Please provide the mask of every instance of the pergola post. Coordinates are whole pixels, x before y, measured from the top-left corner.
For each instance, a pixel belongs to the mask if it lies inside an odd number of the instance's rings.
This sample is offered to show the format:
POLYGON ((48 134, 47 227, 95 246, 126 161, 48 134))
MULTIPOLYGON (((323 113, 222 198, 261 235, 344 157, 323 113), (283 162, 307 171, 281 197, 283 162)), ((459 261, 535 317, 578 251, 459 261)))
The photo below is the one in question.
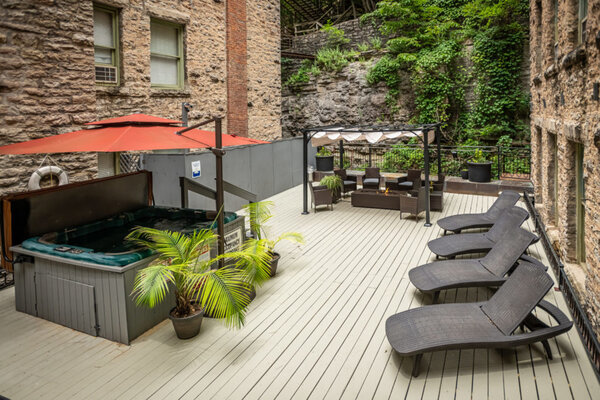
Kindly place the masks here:
POLYGON ((339 167, 342 171, 344 168, 344 148, 343 139, 339 141, 339 146, 340 162, 339 167))
POLYGON ((302 214, 305 215, 309 214, 308 209, 308 164, 308 155, 307 148, 309 140, 307 131, 303 130, 303 190, 303 210, 302 214))
POLYGON ((428 129, 423 130, 424 150, 424 165, 426 196, 425 195, 426 207, 426 218, 425 227, 431 227, 430 216, 430 167, 429 150, 428 137, 429 133, 428 129))

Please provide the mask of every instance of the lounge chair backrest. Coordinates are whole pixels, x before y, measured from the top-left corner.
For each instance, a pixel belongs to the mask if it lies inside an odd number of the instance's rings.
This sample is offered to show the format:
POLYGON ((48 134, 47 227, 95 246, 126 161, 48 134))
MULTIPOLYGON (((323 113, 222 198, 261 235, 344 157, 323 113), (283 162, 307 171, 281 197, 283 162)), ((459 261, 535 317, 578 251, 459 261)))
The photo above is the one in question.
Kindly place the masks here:
POLYGON ((334 174, 340 177, 343 181, 346 180, 347 180, 347 173, 345 169, 335 169, 334 172, 334 174))
POLYGON ((421 177, 421 170, 419 169, 409 169, 407 172, 407 181, 413 181, 418 178, 420 179, 421 177))
POLYGON ((489 301, 485 302, 481 307, 482 310, 493 323, 506 335, 510 335, 536 306, 543 298, 554 283, 551 277, 539 267, 529 263, 520 263, 510 277, 498 290, 489 301))
POLYGON ((379 178, 380 176, 380 169, 375 167, 368 167, 366 168, 365 169, 365 178, 379 178))
POLYGON ((485 214, 491 218, 495 218, 499 217, 502 212, 506 209, 512 207, 517 203, 520 198, 520 194, 514 191, 506 190, 501 192, 499 196, 485 214))
POLYGON ((520 207, 513 206, 502 213, 494 224, 486 234, 485 232, 486 237, 495 242, 499 241, 503 237, 505 233, 513 231, 521 225, 529 216, 528 211, 520 207))
POLYGON ((534 234, 521 228, 516 229, 505 233, 502 237, 493 247, 486 256, 482 258, 480 262, 484 267, 497 276, 501 277, 505 275, 536 238, 534 234))

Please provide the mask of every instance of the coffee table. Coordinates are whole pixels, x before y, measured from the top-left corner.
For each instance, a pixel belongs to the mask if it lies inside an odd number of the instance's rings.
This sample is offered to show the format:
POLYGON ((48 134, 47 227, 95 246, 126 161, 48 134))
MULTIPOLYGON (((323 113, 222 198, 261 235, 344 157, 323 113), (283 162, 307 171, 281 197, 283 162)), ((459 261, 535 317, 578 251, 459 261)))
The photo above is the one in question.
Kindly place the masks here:
POLYGON ((378 208, 383 209, 400 210, 400 204, 399 197, 402 192, 389 190, 388 192, 384 191, 372 189, 359 189, 351 193, 351 202, 352 206, 357 207, 378 208))

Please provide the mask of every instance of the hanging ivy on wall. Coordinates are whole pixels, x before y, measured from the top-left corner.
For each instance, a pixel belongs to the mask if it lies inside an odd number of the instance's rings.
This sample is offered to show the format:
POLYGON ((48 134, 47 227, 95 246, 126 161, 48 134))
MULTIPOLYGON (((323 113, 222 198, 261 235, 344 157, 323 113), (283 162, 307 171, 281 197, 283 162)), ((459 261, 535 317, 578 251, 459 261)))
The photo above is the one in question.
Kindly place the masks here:
POLYGON ((389 88, 387 104, 392 104, 399 95, 400 70, 409 71, 415 94, 416 115, 414 119, 420 123, 444 122, 444 131, 449 141, 462 142, 468 140, 494 141, 505 134, 517 139, 528 139, 526 120, 528 103, 528 96, 521 81, 521 69, 523 58, 523 48, 528 32, 528 1, 522 0, 381 0, 374 12, 362 16, 363 22, 379 23, 382 35, 394 37, 387 42, 388 54, 381 58, 369 73, 367 79, 370 84, 385 82, 389 88), (475 101, 468 111, 465 105, 465 91, 470 82, 474 82, 475 101), (470 74, 465 67, 465 59, 470 59, 473 65, 470 74), (466 50, 471 43, 472 51, 466 50))

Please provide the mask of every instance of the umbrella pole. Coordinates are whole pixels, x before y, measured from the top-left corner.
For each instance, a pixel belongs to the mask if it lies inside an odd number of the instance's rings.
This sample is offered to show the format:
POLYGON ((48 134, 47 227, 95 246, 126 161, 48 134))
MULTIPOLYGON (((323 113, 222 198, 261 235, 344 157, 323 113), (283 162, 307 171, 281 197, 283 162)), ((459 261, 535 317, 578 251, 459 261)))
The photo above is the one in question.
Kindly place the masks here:
MULTIPOLYGON (((219 117, 215 117, 215 149, 212 150, 216 157, 216 206, 218 214, 217 218, 218 236, 218 254, 221 255, 225 253, 224 244, 224 201, 223 178, 223 162, 222 158, 225 153, 222 149, 222 119, 219 117)), ((222 258, 219 262, 219 266, 221 269, 224 265, 224 261, 222 258)))

